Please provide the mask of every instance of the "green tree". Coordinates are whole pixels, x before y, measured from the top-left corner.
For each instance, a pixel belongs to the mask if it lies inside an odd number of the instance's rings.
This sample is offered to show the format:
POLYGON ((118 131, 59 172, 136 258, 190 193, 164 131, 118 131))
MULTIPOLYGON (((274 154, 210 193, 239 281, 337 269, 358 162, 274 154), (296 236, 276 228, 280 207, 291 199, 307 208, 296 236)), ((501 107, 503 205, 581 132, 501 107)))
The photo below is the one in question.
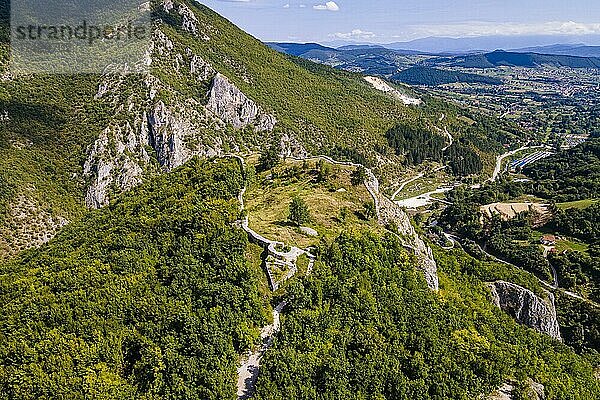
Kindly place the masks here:
POLYGON ((377 214, 375 205, 373 201, 368 201, 370 202, 365 202, 363 205, 363 214, 366 220, 371 220, 376 218, 377 214))
POLYGON ((292 199, 289 208, 289 214, 288 219, 292 222, 299 226, 300 226, 310 220, 310 213, 308 207, 304 201, 300 197, 296 196, 292 199))
POLYGON ((258 163, 257 169, 259 172, 263 172, 272 169, 280 163, 280 158, 279 154, 280 152, 280 148, 279 143, 272 143, 261 152, 258 163))
POLYGON ((316 165, 317 173, 317 182, 321 183, 327 181, 328 177, 332 174, 332 170, 331 165, 326 162, 322 160, 319 160, 316 165))
POLYGON ((351 176, 351 181, 352 185, 357 186, 361 184, 365 181, 366 177, 366 169, 362 166, 354 170, 354 171, 351 176))

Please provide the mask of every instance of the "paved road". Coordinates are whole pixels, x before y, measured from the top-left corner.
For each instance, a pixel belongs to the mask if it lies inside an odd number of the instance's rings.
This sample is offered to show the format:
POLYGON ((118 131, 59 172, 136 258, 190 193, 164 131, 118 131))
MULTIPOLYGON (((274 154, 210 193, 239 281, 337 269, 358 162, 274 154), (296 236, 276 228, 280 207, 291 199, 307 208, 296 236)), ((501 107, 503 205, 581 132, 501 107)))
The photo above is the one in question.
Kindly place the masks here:
POLYGON ((505 159, 521 151, 528 149, 527 145, 520 148, 503 154, 497 157, 496 164, 494 171, 491 178, 488 180, 493 182, 497 180, 500 174, 502 168, 502 164, 505 159))
POLYGON ((529 150, 530 149, 543 148, 546 146, 522 146, 521 148, 507 152, 497 157, 496 164, 494 171, 491 178, 488 180, 492 182, 497 180, 501 172, 502 168, 502 164, 505 159, 521 151, 529 150))

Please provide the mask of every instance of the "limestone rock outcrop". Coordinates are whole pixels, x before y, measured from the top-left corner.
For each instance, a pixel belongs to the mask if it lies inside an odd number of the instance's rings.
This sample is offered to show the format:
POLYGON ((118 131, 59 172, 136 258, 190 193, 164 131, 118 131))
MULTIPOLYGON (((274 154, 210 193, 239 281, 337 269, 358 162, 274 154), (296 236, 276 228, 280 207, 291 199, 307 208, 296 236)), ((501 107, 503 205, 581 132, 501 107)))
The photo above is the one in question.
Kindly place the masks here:
POLYGON ((226 78, 223 74, 217 73, 213 79, 208 102, 206 106, 208 110, 212 112, 221 120, 226 123, 231 124, 234 128, 239 129, 243 128, 251 124, 255 125, 255 130, 260 131, 267 131, 273 129, 277 121, 274 117, 263 112, 257 104, 251 100, 226 78))
POLYGON ((431 249, 418 234, 412 224, 409 217, 404 210, 385 196, 379 195, 379 203, 378 205, 380 222, 384 225, 388 225, 392 224, 396 226, 401 236, 404 240, 405 247, 413 253, 417 260, 417 268, 423 272, 428 286, 432 290, 437 291, 439 288, 439 281, 437 273, 437 264, 435 260, 431 249))
MULTIPOLYGON (((504 382, 496 391, 486 397, 482 396, 478 397, 481 399, 485 398, 487 400, 512 400, 516 398, 514 391, 515 391, 515 387, 513 383, 504 382)), ((545 400, 546 398, 544 385, 536 382, 529 378, 528 378, 526 382, 526 386, 524 392, 526 398, 533 400, 545 400)))
MULTIPOLYGON (((114 195, 138 185, 147 174, 169 171, 185 163, 194 156, 209 157, 243 149, 246 143, 240 140, 240 135, 232 134, 228 126, 238 130, 251 126, 256 133, 274 130, 277 121, 274 116, 266 112, 240 90, 225 76, 217 71, 199 54, 188 48, 177 47, 161 29, 156 27, 148 51, 149 65, 159 64, 162 74, 154 74, 152 69, 145 76, 129 77, 122 75, 107 73, 99 86, 95 99, 108 105, 114 109, 114 118, 103 130, 101 135, 88 149, 88 154, 84 166, 84 175, 88 183, 85 198, 87 206, 97 208, 106 205, 114 195), (198 92, 181 93, 170 81, 197 88, 198 92)), ((197 35, 201 35, 203 27, 185 5, 176 5, 171 1, 165 0, 163 5, 166 12, 179 14, 182 18, 183 28, 197 35)))
POLYGON ((561 340, 560 328, 557 319, 553 293, 546 292, 546 299, 537 296, 531 291, 518 285, 508 282, 500 281, 489 284, 494 304, 510 315, 518 322, 534 329, 541 333, 548 335, 557 340, 561 340))

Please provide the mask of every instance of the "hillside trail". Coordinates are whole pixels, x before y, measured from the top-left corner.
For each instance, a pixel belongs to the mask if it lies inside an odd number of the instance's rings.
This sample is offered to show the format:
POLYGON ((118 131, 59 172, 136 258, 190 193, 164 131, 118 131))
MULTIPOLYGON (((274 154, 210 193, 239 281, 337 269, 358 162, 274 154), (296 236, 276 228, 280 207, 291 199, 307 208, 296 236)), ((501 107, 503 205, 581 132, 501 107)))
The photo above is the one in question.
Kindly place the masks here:
MULTIPOLYGON (((558 276, 556 271, 554 267, 550 264, 553 274, 553 278, 554 282, 551 284, 539 278, 532 274, 536 278, 540 284, 551 291, 559 291, 563 294, 567 296, 587 303, 591 305, 596 308, 600 308, 600 304, 593 301, 585 298, 573 292, 567 290, 558 286, 558 276)), ((522 270, 524 269, 514 264, 507 261, 501 259, 491 254, 484 249, 477 243, 475 243, 480 251, 491 259, 497 262, 522 270)), ((463 240, 459 236, 452 234, 444 232, 446 236, 451 238, 460 245, 460 240, 463 240)))
MULTIPOLYGON (((260 334, 261 343, 259 347, 250 351, 238 369, 237 392, 238 399, 249 399, 254 393, 260 367, 260 363, 267 350, 272 346, 275 336, 281 330, 281 315, 284 309, 287 304, 287 300, 283 300, 274 307, 272 314, 273 322, 263 327, 260 334)), ((285 247, 284 243, 268 239, 253 230, 249 225, 249 219, 247 214, 240 223, 241 228, 256 242, 266 248, 268 252, 284 262, 288 263, 291 267, 284 281, 293 277, 298 271, 296 264, 298 257, 305 254, 309 259, 309 263, 307 269, 307 276, 312 272, 316 257, 307 249, 302 249, 292 246, 288 252, 278 251, 278 247, 285 247)), ((245 212, 245 204, 244 197, 247 191, 247 186, 244 186, 238 195, 238 200, 241 212, 245 212)), ((224 157, 235 158, 239 162, 241 170, 245 175, 246 169, 245 162, 242 156, 230 154, 224 157)), ((278 284, 271 275, 269 268, 265 268, 270 285, 273 291, 277 290, 278 284)))

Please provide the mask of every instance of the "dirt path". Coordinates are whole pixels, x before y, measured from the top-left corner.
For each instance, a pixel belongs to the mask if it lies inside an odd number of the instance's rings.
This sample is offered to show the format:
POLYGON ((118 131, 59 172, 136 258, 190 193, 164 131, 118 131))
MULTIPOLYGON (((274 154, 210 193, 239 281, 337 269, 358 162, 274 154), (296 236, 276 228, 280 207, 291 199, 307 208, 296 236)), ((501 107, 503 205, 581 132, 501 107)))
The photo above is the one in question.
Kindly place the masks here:
POLYGON ((442 153, 446 151, 453 145, 454 141, 453 137, 449 132, 447 128, 448 127, 444 127, 444 132, 447 137, 448 137, 449 141, 448 145, 447 145, 442 149, 442 153))
POLYGON ((415 176, 407 180, 402 182, 399 187, 393 194, 391 197, 391 201, 395 201, 396 197, 404 190, 407 185, 419 179, 424 177, 426 174, 430 173, 434 173, 442 170, 448 167, 445 165, 436 168, 432 170, 426 171, 415 176))
MULTIPOLYGON (((237 394, 239 399, 248 399, 253 395, 260 368, 260 362, 265 353, 272 345, 275 335, 280 331, 281 325, 280 315, 287 304, 286 299, 275 307, 273 311, 273 323, 266 326, 261 329, 261 344, 255 351, 250 351, 238 369, 237 394)), ((249 236, 254 241, 266 248, 270 255, 276 257, 279 261, 292 266, 283 281, 291 278, 297 273, 298 269, 296 263, 299 256, 305 255, 309 258, 309 262, 306 274, 309 275, 312 271, 316 257, 309 250, 293 247, 287 252, 278 251, 278 247, 284 246, 284 243, 268 239, 258 233, 249 227, 249 219, 246 215, 243 220, 239 222, 240 226, 249 236)), ((238 201, 240 205, 240 211, 245 211, 245 205, 244 197, 248 187, 243 187, 238 195, 238 201)), ((279 283, 275 281, 270 272, 269 268, 266 268, 267 277, 272 290, 277 290, 279 283)), ((229 157, 237 159, 243 172, 245 172, 245 161, 241 156, 235 155, 226 155, 229 157)))
POLYGON ((262 343, 259 349, 250 354, 238 369, 237 395, 239 400, 248 399, 253 395, 259 371, 260 362, 265 353, 271 346, 273 342, 275 334, 279 332, 281 328, 280 316, 287 303, 285 300, 277 305, 273 311, 273 323, 262 328, 261 331, 261 337, 262 343))
MULTIPOLYGON (((393 194, 391 197, 391 200, 394 201, 401 191, 402 192, 407 185, 419 179, 424 177, 428 173, 437 172, 448 167, 445 165, 435 169, 421 173, 407 180, 402 182, 397 190, 393 194)), ((454 141, 453 137, 445 126, 443 131, 436 127, 439 132, 443 132, 448 138, 448 144, 442 149, 442 153, 446 151, 453 145, 454 141)), ((442 114, 439 120, 440 122, 444 120, 446 114, 442 114)))

